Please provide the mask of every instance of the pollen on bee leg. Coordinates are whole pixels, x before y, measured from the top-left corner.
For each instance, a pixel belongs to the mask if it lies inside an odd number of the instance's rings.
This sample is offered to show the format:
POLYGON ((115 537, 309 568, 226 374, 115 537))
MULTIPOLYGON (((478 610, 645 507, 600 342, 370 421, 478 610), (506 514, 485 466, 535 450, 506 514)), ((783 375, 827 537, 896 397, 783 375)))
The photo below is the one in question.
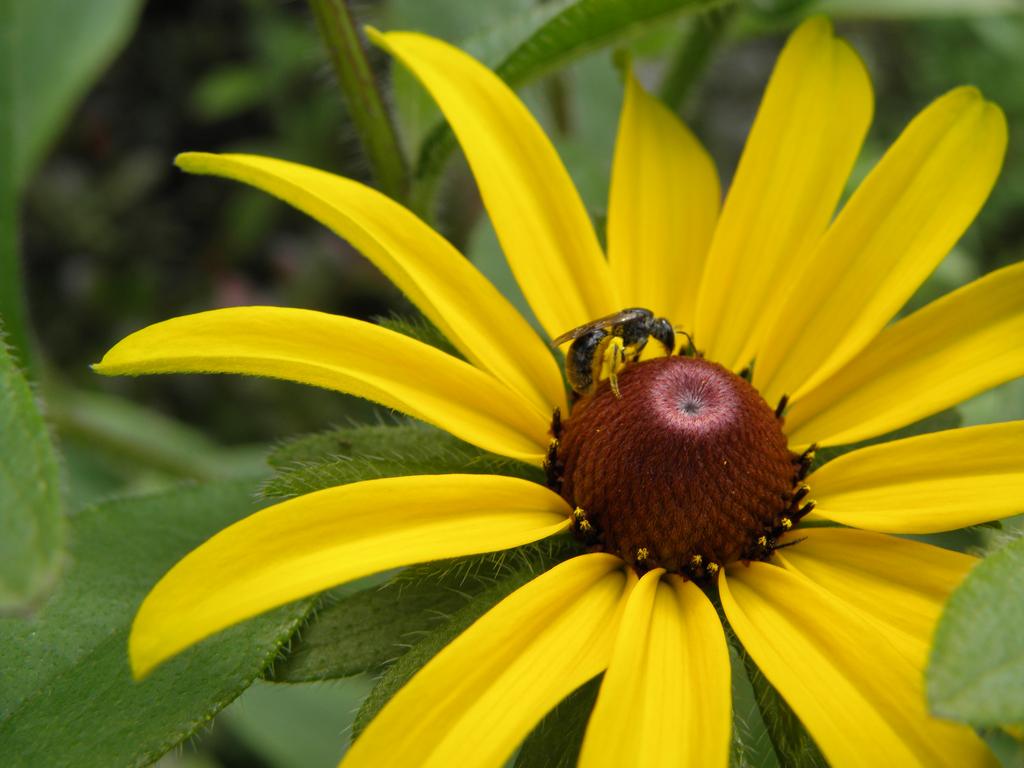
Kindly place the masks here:
POLYGON ((787 517, 782 517, 780 521, 780 525, 783 530, 786 531, 790 530, 793 526, 793 523, 791 519, 787 517))
POLYGON ((626 360, 625 344, 622 336, 613 336, 604 350, 600 377, 608 379, 612 391, 616 399, 621 399, 621 393, 618 384, 618 373, 624 367, 626 360))

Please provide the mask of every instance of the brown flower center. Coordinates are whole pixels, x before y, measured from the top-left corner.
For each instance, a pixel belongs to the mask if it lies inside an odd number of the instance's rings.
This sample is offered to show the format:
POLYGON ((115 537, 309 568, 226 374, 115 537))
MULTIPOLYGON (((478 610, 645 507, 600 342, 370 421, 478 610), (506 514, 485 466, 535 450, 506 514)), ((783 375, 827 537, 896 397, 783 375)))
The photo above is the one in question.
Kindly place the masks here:
POLYGON ((699 358, 667 357, 631 365, 619 375, 620 399, 606 383, 577 402, 569 418, 552 426, 556 433, 548 463, 549 482, 575 509, 575 533, 595 548, 616 554, 642 571, 657 566, 695 578, 716 574, 721 566, 736 560, 766 559, 775 547, 775 538, 809 510, 799 507, 806 490, 799 489, 809 458, 789 452, 781 420, 748 382, 717 364, 699 358))

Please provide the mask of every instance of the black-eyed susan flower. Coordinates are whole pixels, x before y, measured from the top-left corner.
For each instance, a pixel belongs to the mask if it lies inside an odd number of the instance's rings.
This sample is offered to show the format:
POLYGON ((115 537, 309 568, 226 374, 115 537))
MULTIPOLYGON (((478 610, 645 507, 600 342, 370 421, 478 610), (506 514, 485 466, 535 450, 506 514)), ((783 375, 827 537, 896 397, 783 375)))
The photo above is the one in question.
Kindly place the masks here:
POLYGON ((994 184, 1007 143, 1003 114, 972 88, 956 88, 921 111, 840 210, 834 213, 872 115, 872 87, 857 55, 819 18, 798 28, 780 56, 723 206, 715 167, 692 134, 629 76, 614 159, 605 255, 563 165, 537 123, 499 78, 464 53, 419 33, 389 33, 373 37, 416 75, 439 104, 461 143, 508 261, 547 339, 627 307, 643 307, 689 332, 684 354, 595 361, 598 387, 572 403, 548 344, 450 244, 402 206, 354 181, 279 160, 241 155, 185 154, 177 162, 188 171, 234 178, 270 192, 320 220, 367 255, 448 337, 466 361, 391 331, 351 319, 297 309, 245 307, 184 316, 143 329, 115 346, 97 367, 101 373, 224 372, 272 376, 353 393, 426 421, 489 451, 547 467, 548 487, 509 477, 448 475, 371 480, 317 492, 265 509, 221 532, 183 559, 156 585, 139 610, 128 648, 136 676, 213 633, 276 606, 367 574, 419 562, 509 548, 569 530, 592 550, 563 562, 500 602, 424 667, 384 708, 348 752, 345 766, 500 765, 544 714, 582 683, 605 672, 580 755, 582 765, 727 765, 730 733, 730 664, 716 598, 734 632, 834 765, 980 765, 992 759, 972 730, 927 715, 922 680, 927 643, 945 598, 973 564, 971 557, 891 535, 951 530, 1020 510, 1024 425, 1018 422, 939 432, 853 450, 809 473, 809 446, 849 443, 887 433, 1024 373, 1024 264, 998 270, 889 325, 890 320, 964 232, 994 184), (814 504, 814 517, 842 525, 799 526, 814 504), (617 373, 618 394, 604 379, 617 373))

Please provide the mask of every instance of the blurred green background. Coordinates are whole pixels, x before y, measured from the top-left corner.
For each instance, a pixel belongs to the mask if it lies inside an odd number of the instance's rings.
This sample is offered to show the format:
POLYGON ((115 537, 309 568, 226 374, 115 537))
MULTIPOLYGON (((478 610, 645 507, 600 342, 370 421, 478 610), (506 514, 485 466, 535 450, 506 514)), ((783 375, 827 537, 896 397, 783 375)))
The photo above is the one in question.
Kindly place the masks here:
MULTIPOLYGON (((375 409, 351 398, 285 383, 237 377, 170 376, 107 380, 92 375, 87 366, 124 335, 151 322, 208 308, 245 304, 274 304, 318 309, 360 318, 413 313, 401 295, 352 249, 316 223, 267 196, 227 181, 182 175, 171 162, 183 150, 249 151, 289 158, 369 182, 369 170, 306 3, 274 1, 144 3, 107 0, 92 7, 121 25, 91 66, 102 73, 95 83, 76 86, 80 97, 22 190, 19 223, 30 319, 46 383, 48 406, 65 456, 70 498, 77 507, 114 492, 161 485, 177 478, 256 473, 266 444, 294 434, 379 418, 375 409)), ((933 98, 958 84, 974 83, 1006 110, 1012 134, 1005 168, 991 199, 965 238, 909 305, 911 309, 975 277, 1024 257, 1024 20, 1015 1, 794 2, 754 0, 701 16, 667 18, 619 43, 629 49, 644 84, 663 92, 714 154, 725 182, 734 167, 775 56, 792 25, 809 12, 831 11, 840 30, 864 57, 876 88, 876 118, 851 185, 864 175, 909 119, 933 98), (699 68, 687 69, 695 40, 708 48, 699 68)), ((367 681, 358 679, 340 684, 295 687, 258 683, 220 717, 209 734, 160 762, 166 766, 333 766, 367 681)), ((603 221, 621 85, 612 50, 605 47, 523 88, 523 96, 552 136, 599 227, 603 221)), ((515 45, 517 31, 561 4, 526 0, 384 0, 354 5, 360 21, 387 29, 415 28, 463 45, 494 64, 515 45)), ((514 298, 518 297, 463 162, 456 154, 439 189, 432 222, 514 298)), ((372 51, 371 61, 385 80, 403 145, 411 159, 439 117, 423 93, 405 72, 392 72, 384 56, 372 51)), ((1018 381, 975 399, 962 408, 966 424, 1024 417, 1024 389, 1018 381)), ((82 47, 43 35, 40 50, 74 72, 82 47)), ((69 5, 46 0, 54 24, 69 5)))

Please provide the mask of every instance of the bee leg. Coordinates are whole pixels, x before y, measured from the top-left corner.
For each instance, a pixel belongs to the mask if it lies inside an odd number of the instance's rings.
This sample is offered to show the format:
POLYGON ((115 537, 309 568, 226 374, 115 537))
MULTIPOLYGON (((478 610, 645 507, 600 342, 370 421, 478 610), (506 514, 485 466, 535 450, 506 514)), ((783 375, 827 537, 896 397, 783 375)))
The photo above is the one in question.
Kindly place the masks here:
POLYGON ((627 347, 627 353, 628 361, 634 363, 639 362, 642 354, 647 344, 648 339, 645 337, 630 347, 627 347))
POLYGON ((625 347, 621 336, 614 336, 610 340, 604 350, 602 372, 607 376, 612 390, 616 398, 622 398, 618 385, 617 374, 625 364, 627 357, 625 347))

